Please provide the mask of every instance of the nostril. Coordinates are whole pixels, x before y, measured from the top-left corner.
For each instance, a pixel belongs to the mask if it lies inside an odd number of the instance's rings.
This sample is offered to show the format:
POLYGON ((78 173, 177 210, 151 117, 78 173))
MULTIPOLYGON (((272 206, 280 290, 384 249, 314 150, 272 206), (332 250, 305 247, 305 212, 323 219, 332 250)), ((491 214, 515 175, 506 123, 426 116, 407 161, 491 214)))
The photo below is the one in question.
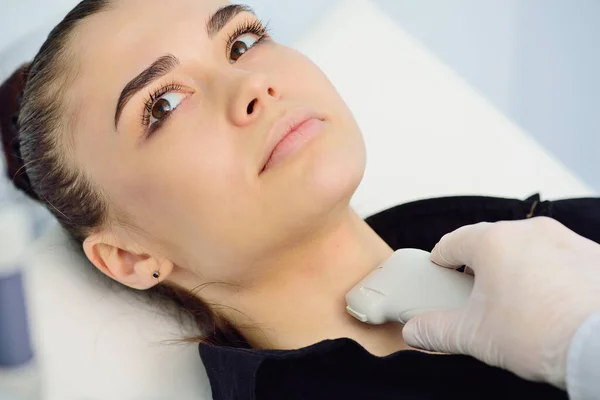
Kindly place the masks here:
POLYGON ((247 114, 249 115, 253 113, 254 108, 255 104, 257 101, 257 99, 254 99, 248 104, 247 109, 247 114))
POLYGON ((271 88, 269 88, 268 91, 269 96, 274 97, 275 97, 275 91, 271 88))

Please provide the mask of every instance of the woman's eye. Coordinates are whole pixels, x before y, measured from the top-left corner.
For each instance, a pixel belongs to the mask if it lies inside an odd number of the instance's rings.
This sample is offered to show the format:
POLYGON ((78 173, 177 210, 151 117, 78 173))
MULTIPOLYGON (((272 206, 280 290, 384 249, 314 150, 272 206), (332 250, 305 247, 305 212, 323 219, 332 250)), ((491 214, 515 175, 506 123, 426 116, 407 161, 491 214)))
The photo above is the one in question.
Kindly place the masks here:
POLYGON ((178 107, 186 96, 187 95, 183 93, 173 92, 169 92, 156 100, 151 109, 150 122, 150 126, 162 120, 171 113, 174 109, 178 107))
POLYGON ((233 63, 238 60, 241 56, 256 44, 260 39, 254 34, 245 34, 240 36, 235 40, 231 46, 230 53, 230 62, 233 63))

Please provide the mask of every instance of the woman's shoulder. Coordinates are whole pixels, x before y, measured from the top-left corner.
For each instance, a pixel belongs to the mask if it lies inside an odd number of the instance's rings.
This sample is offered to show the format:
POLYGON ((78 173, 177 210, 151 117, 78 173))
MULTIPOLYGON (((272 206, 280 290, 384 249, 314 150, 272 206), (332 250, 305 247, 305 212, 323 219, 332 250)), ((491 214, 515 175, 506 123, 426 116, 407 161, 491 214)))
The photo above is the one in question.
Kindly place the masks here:
POLYGON ((538 193, 525 199, 518 199, 483 196, 462 196, 431 198, 398 205, 368 217, 366 221, 393 249, 404 248, 418 248, 429 252, 443 235, 465 225, 481 222, 493 222, 505 220, 516 220, 542 216, 554 218, 582 236, 600 243, 600 198, 578 198, 558 200, 543 200, 538 193))

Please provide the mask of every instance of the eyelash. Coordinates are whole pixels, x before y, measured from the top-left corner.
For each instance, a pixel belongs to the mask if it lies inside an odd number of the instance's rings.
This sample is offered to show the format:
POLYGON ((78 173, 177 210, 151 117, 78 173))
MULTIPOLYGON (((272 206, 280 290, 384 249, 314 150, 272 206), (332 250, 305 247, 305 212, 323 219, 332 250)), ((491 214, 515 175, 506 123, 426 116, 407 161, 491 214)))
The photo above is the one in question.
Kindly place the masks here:
MULTIPOLYGON (((172 82, 172 83, 162 86, 149 93, 148 97, 144 102, 144 110, 142 116, 142 125, 147 131, 145 136, 149 136, 161 126, 170 116, 172 112, 168 113, 163 119, 150 126, 150 120, 153 106, 158 99, 168 93, 174 91, 179 91, 183 89, 182 85, 172 82)), ((270 31, 268 24, 264 24, 261 20, 245 20, 237 25, 233 32, 228 36, 226 44, 226 55, 228 58, 232 47, 238 37, 248 33, 256 35, 258 39, 251 48, 259 44, 264 40, 270 38, 270 31)))
MULTIPOLYGON (((158 99, 164 95, 172 91, 179 91, 183 89, 183 86, 173 82, 166 85, 161 86, 149 94, 147 99, 144 102, 144 111, 142 117, 142 125, 147 128, 150 126, 150 120, 152 112, 152 109, 158 99)), ((170 113, 161 120, 157 122, 150 127, 153 132, 155 130, 172 114, 170 113)))
POLYGON ((236 39, 243 35, 248 33, 256 35, 258 38, 252 47, 253 47, 259 44, 265 39, 270 38, 270 30, 268 24, 263 23, 261 20, 245 20, 237 25, 237 26, 231 34, 229 34, 226 44, 226 54, 227 58, 236 39))

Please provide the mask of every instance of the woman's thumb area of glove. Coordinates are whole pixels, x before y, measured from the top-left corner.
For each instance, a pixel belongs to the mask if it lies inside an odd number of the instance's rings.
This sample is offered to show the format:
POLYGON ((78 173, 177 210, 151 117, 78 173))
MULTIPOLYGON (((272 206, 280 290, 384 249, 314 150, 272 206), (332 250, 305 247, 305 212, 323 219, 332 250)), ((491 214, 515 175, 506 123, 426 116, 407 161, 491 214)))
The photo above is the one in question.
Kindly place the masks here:
POLYGON ((404 327, 402 332, 404 340, 409 346, 416 348, 430 351, 459 354, 464 354, 463 349, 460 348, 461 341, 458 324, 460 310, 452 311, 437 311, 424 314, 410 319, 404 327))

